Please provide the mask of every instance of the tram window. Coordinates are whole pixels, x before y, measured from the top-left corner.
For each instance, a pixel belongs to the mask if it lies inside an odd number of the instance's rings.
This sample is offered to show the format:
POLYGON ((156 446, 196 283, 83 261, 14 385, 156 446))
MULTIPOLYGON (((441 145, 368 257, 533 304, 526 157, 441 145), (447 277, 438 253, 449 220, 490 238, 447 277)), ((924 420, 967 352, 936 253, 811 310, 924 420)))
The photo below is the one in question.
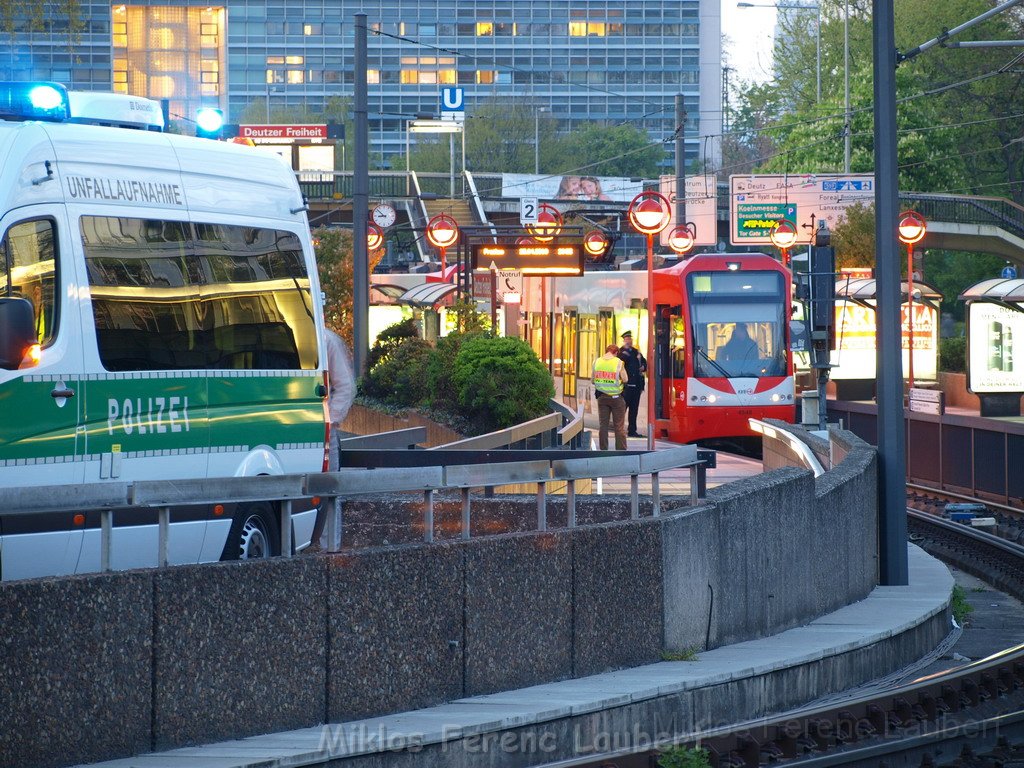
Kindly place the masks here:
POLYGON ((694 274, 689 277, 690 321, 694 330, 694 370, 697 377, 755 377, 784 375, 786 370, 785 329, 789 307, 788 297, 784 297, 782 276, 773 272, 711 272, 694 274))
POLYGON ((579 358, 578 375, 582 378, 589 378, 593 363, 597 356, 598 342, 598 321, 596 316, 592 315, 580 315, 579 344, 580 354, 579 358))
POLYGON ((672 374, 674 378, 683 378, 686 376, 685 365, 686 343, 686 334, 685 321, 683 317, 673 314, 670 318, 671 335, 670 340, 670 344, 672 360, 672 374))

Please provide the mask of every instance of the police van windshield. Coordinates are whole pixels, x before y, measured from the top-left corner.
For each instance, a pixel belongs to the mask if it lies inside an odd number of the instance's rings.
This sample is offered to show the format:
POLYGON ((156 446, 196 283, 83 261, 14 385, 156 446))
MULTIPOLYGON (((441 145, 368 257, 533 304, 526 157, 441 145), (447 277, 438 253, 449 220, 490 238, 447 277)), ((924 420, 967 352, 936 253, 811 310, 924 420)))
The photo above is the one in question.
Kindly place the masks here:
POLYGON ((762 271, 717 271, 689 274, 687 287, 694 344, 694 373, 701 378, 784 376, 786 371, 785 340, 785 311, 788 304, 782 275, 776 272, 762 271))
POLYGON ((82 217, 81 225, 100 359, 109 371, 196 369, 308 370, 317 366, 317 344, 308 277, 299 238, 292 232, 252 227, 113 217, 82 217))

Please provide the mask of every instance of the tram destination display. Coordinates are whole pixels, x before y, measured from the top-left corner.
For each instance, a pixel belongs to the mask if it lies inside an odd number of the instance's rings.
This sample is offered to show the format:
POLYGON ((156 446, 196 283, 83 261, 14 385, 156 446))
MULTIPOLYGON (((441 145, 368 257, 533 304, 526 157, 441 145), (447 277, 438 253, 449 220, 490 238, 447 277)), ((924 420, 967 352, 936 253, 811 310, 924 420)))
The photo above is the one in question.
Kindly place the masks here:
POLYGON ((581 275, 583 271, 583 252, 580 244, 535 243, 533 244, 487 244, 473 245, 471 249, 473 269, 489 270, 493 269, 501 271, 512 270, 518 271, 525 275, 581 275))

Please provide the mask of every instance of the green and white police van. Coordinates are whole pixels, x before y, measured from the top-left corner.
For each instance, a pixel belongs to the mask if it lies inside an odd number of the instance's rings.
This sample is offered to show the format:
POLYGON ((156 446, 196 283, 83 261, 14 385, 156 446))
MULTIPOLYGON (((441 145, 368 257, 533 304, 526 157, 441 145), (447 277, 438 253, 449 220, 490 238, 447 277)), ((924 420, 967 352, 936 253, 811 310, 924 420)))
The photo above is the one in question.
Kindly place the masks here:
MULTIPOLYGON (((52 488, 87 483, 250 476, 324 471, 327 434, 321 296, 303 198, 292 170, 278 158, 247 147, 162 133, 163 117, 157 102, 122 95, 70 93, 54 84, 0 83, 0 487, 52 488)), ((99 513, 22 515, 8 508, 0 513, 0 572, 3 580, 94 571, 100 568, 99 513)), ((173 509, 169 543, 169 560, 178 564, 273 555, 280 547, 277 509, 270 503, 235 505, 225 504, 173 509)), ((156 565, 158 548, 156 511, 135 510, 114 515, 112 566, 118 569, 156 565)), ((309 540, 316 512, 295 503, 293 540, 302 545, 309 540)))

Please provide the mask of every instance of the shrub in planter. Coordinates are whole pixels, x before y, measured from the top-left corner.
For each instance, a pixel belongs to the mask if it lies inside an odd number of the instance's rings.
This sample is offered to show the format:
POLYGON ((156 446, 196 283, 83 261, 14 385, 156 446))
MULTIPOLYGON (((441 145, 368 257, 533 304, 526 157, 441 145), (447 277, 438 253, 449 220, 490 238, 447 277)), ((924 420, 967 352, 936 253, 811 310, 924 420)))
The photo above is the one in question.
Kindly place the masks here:
POLYGON ((940 338, 939 346, 939 370, 944 372, 961 373, 966 372, 966 337, 962 336, 940 338))
POLYGON ((507 427, 539 417, 549 412, 549 400, 554 394, 553 382, 549 372, 538 359, 529 345, 520 339, 477 336, 464 341, 455 357, 452 381, 458 392, 458 399, 466 417, 479 427, 480 433, 507 427))
POLYGON ((466 340, 480 334, 476 333, 453 333, 439 339, 427 365, 427 374, 428 396, 431 406, 439 410, 457 411, 459 404, 458 388, 453 380, 455 361, 459 351, 466 340))
POLYGON ((367 375, 366 380, 369 386, 365 388, 375 396, 392 405, 401 406, 417 406, 428 398, 427 366, 433 349, 429 342, 417 337, 403 339, 389 350, 387 356, 380 360, 367 375))
POLYGON ((386 367, 377 374, 376 369, 391 356, 402 343, 410 339, 419 339, 415 319, 409 318, 386 328, 381 332, 367 355, 365 376, 360 380, 359 393, 386 401, 389 397, 394 385, 394 371, 386 367))

